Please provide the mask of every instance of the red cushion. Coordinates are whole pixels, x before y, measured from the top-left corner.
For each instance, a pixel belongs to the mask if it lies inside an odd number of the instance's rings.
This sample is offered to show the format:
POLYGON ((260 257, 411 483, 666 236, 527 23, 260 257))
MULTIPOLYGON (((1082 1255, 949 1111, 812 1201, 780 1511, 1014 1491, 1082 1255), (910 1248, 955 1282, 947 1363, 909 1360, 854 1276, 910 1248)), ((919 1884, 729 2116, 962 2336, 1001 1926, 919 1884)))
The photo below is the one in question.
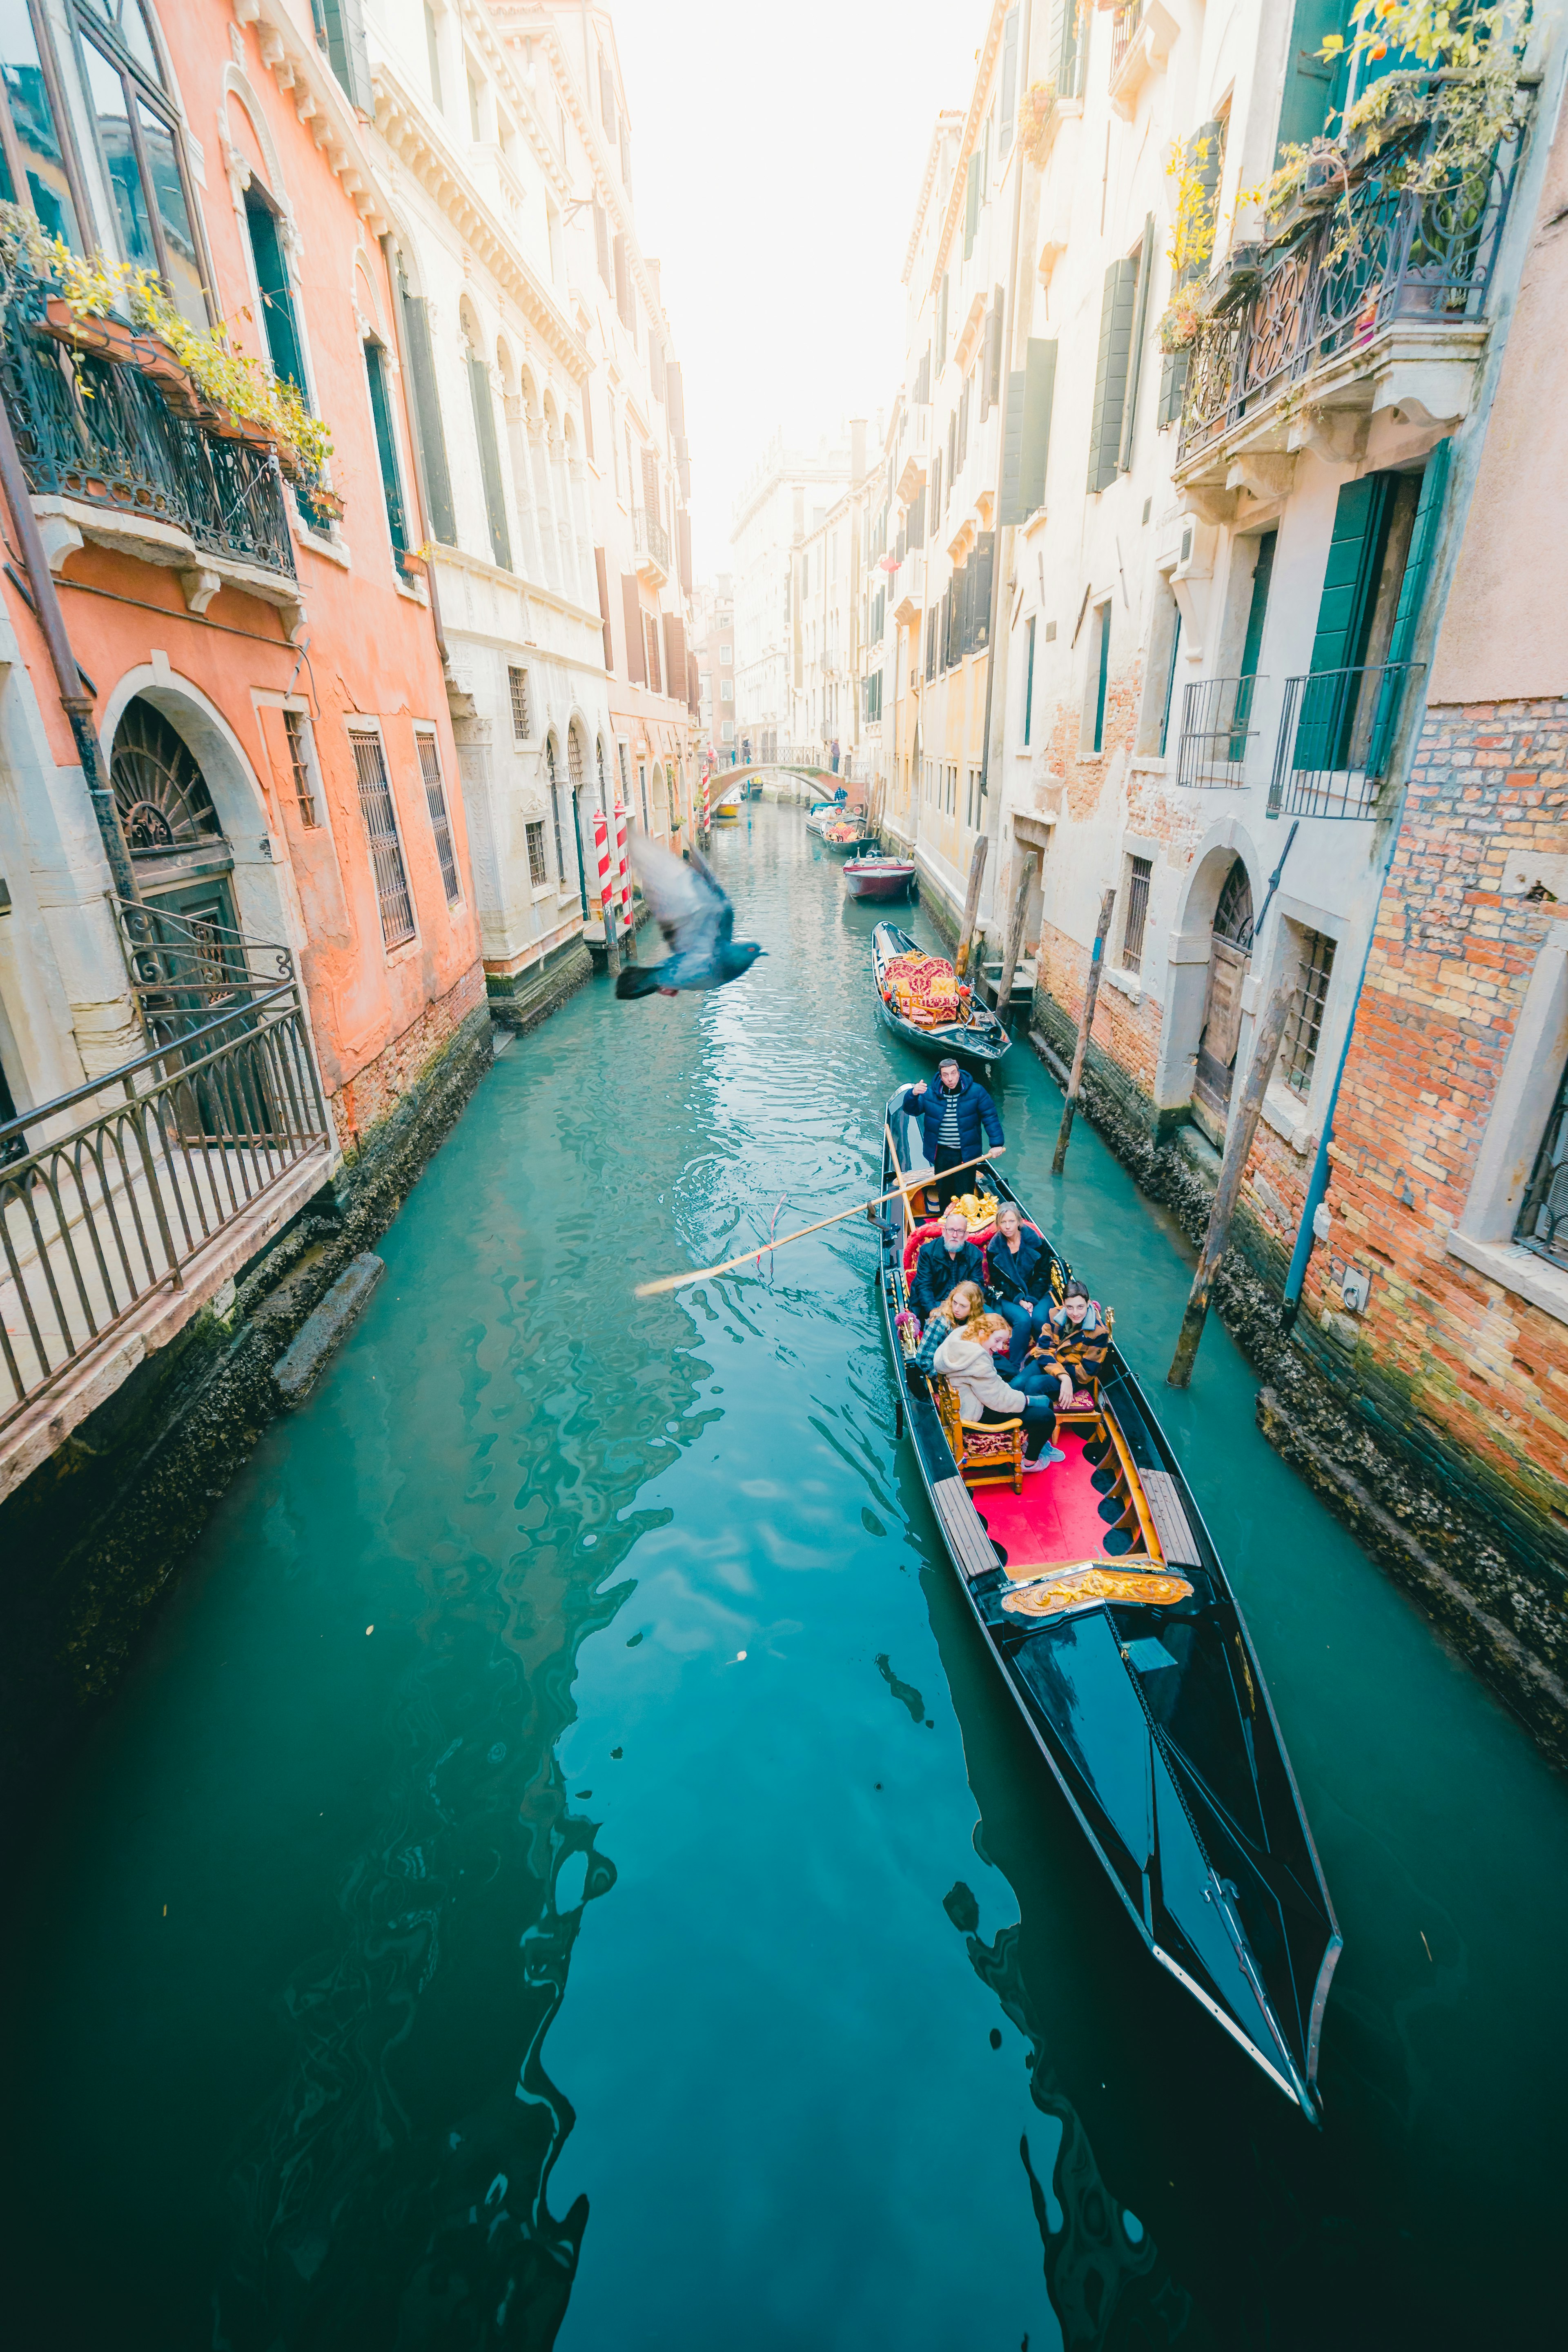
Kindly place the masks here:
POLYGON ((906 1281, 912 1279, 915 1261, 921 1248, 926 1241, 939 1234, 942 1228, 939 1218, 918 1224, 906 1241, 904 1251, 903 1265, 906 1281))

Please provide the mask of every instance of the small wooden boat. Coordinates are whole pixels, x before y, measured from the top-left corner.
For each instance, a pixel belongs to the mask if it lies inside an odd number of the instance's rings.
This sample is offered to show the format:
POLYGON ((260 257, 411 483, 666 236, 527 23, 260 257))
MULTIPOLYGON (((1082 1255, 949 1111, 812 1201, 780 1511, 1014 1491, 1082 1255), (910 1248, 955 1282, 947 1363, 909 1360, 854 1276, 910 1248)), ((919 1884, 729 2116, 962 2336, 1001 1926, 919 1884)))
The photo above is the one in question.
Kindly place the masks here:
MULTIPOLYGON (((916 1227, 907 1189, 902 1217, 886 1221, 879 1279, 883 1328, 900 1402, 943 1548, 1005 1686, 1144 1943, 1158 1961, 1315 2122, 1321 2023, 1342 1941, 1258 1659, 1215 1547, 1152 1408, 1114 1346, 1104 1376, 1059 1419, 1055 1441, 1067 1459, 1024 1475, 989 1449, 1013 1442, 1004 1428, 969 1432, 945 1383, 929 1385, 911 1365, 905 1265, 916 1227)), ((927 1167, 902 1087, 886 1108, 883 1188, 910 1187, 927 1167)), ((1004 1202, 1017 1197, 997 1174, 976 1169, 966 1181, 1004 1202)), ((1049 1280, 1057 1294, 1071 1270, 1047 1243, 1049 1280)))
POLYGON ((911 861, 878 854, 852 856, 844 866, 845 882, 851 896, 858 899, 888 902, 906 897, 917 871, 911 861))
POLYGON ((924 952, 910 935, 889 923, 878 923, 872 934, 872 964, 880 1016, 891 1033, 940 1060, 949 1056, 987 1074, 1009 1052, 1012 1041, 1001 1019, 974 998, 970 1001, 967 1019, 939 1025, 927 1025, 907 1019, 887 997, 887 967, 898 958, 924 952))
POLYGON ((824 845, 834 856, 843 857, 873 854, 878 846, 875 835, 867 834, 859 816, 831 826, 823 835, 824 845))

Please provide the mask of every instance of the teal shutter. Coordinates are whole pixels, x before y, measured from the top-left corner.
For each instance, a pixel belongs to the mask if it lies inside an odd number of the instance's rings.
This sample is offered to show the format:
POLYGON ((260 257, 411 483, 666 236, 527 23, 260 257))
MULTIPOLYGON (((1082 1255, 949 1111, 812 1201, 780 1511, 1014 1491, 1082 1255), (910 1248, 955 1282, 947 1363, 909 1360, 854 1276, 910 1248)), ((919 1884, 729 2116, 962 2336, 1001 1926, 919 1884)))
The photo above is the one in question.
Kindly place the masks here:
POLYGON ((1051 0, 1047 52, 1047 77, 1059 100, 1078 96, 1079 50, 1078 26, 1080 0, 1051 0))
POLYGON ((384 351, 378 343, 365 342, 363 349, 390 536, 396 562, 410 545, 396 456, 384 351))
POLYGON ((374 116, 374 107, 361 0, 317 0, 326 36, 330 61, 338 79, 356 110, 368 116, 374 116))
POLYGON ((1128 371, 1127 386, 1118 455, 1119 469, 1127 471, 1131 466, 1143 345, 1146 339, 1148 309, 1154 258, 1154 218, 1148 215, 1137 264, 1136 299, 1128 371))
POLYGON ((992 600, 994 569, 995 532, 978 533, 973 558, 973 640, 975 650, 984 649, 989 646, 992 616, 992 600))
POLYGON ((1233 714, 1233 733, 1228 756, 1234 763, 1245 760, 1247 727, 1255 692, 1255 685, 1267 613, 1278 537, 1277 529, 1262 533, 1258 542, 1241 664, 1241 672, 1233 714))
POLYGON ((1004 23, 1002 55, 998 149, 999 158, 1005 158, 1013 141, 1016 113, 1016 92, 1019 11, 1016 5, 1008 11, 1004 23))
POLYGON ((275 212, 254 186, 245 195, 247 221, 261 301, 268 348, 275 375, 290 381, 304 396, 306 384, 293 299, 275 212))
POLYGON ((1318 56, 1325 37, 1331 35, 1350 36, 1351 0, 1296 0, 1287 58, 1278 135, 1277 162, 1288 145, 1303 145, 1326 130, 1330 111, 1335 101, 1334 84, 1341 68, 1318 56))
MULTIPOLYGON (((1451 442, 1444 439, 1433 449, 1425 469, 1387 655, 1390 666, 1410 662, 1442 520, 1451 457, 1451 442)), ((1405 682, 1404 668, 1391 667, 1382 681, 1367 761, 1368 775, 1383 775, 1391 751, 1405 682)))
POLYGON ((1089 447, 1088 489, 1097 493, 1116 479, 1133 324, 1138 265, 1125 257, 1110 264, 1105 275, 1089 447))
POLYGON ((1395 477, 1377 473, 1341 486, 1310 666, 1311 677, 1302 689, 1293 762, 1297 772, 1331 772, 1346 766, 1358 696, 1335 674, 1360 667, 1364 654, 1392 506, 1395 477))
POLYGON ((489 370, 482 357, 470 352, 468 362, 470 392, 481 470, 492 559, 500 568, 511 569, 510 541, 502 488, 489 370))
POLYGON ((457 545, 456 520, 435 371, 427 300, 409 295, 404 281, 400 283, 415 415, 419 435, 430 530, 435 540, 449 546, 457 545))
POLYGON ((1054 340, 1029 339, 1025 369, 1009 373, 1007 411, 1004 425, 1004 460, 1000 521, 1003 526, 1021 524, 1043 504, 1052 411, 1058 346, 1054 340))

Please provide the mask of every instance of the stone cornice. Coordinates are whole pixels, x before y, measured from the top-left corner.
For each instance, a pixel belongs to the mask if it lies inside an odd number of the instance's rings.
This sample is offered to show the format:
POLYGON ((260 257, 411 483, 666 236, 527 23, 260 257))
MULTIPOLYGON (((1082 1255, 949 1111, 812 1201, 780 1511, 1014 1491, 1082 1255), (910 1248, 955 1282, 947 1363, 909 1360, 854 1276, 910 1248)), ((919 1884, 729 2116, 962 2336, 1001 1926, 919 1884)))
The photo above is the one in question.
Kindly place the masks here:
POLYGON ((585 381, 593 367, 587 349, 559 303, 516 249, 505 229, 469 182, 461 164, 419 100, 405 89, 385 59, 377 59, 372 69, 376 126, 392 153, 426 192, 474 254, 518 305, 527 321, 575 383, 585 381))
POLYGON ((384 235, 387 224, 379 212, 370 158, 363 146, 360 118, 326 60, 279 0, 232 0, 233 15, 238 25, 254 26, 260 57, 280 90, 290 94, 296 118, 305 125, 373 236, 384 235))
POLYGON ((914 268, 918 246, 937 173, 942 142, 949 131, 961 118, 955 110, 943 110, 939 114, 932 132, 904 263, 900 282, 908 285, 914 268))

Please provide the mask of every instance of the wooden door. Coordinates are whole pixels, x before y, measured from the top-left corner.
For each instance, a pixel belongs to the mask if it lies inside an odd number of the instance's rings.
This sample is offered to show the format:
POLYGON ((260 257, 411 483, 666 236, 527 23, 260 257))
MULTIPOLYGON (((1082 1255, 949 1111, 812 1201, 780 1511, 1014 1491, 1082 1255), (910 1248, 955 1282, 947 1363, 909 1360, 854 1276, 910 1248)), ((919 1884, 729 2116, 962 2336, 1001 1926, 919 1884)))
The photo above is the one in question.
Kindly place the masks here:
POLYGON ((1250 961, 1247 951, 1215 934, 1212 940, 1204 1021, 1194 1075, 1194 1090, 1203 1101, 1222 1118, 1226 1115, 1232 1089, 1241 1017, 1241 990, 1250 961))

